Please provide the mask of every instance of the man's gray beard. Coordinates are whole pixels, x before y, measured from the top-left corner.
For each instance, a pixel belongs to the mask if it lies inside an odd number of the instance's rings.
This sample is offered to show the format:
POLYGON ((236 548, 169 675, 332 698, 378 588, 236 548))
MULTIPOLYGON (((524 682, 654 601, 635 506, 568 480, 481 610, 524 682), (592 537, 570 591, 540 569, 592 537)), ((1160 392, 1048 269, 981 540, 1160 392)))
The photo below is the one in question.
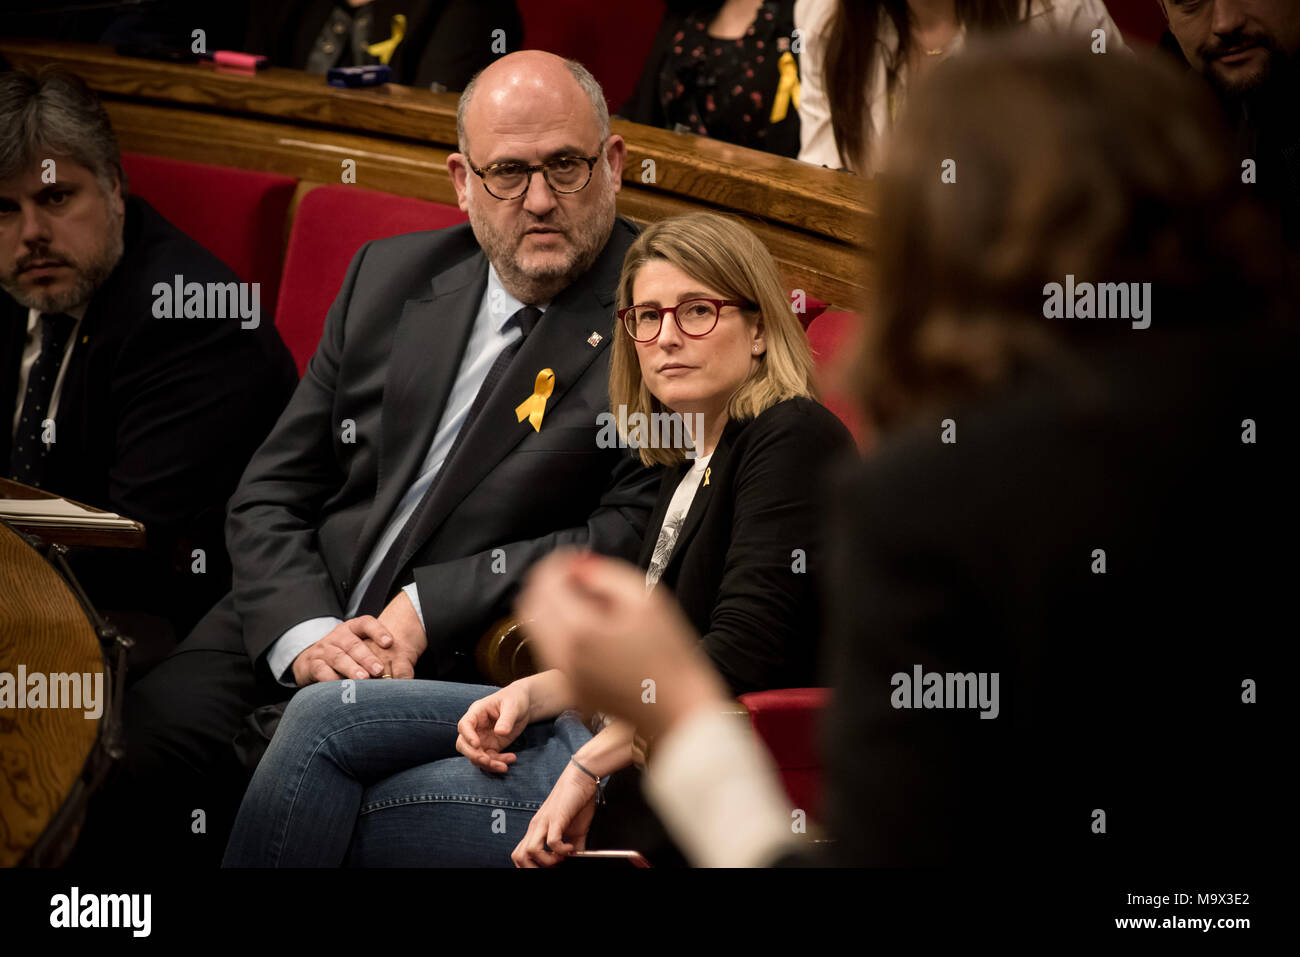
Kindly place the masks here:
POLYGON ((108 243, 102 255, 83 266, 73 262, 69 262, 75 273, 72 285, 61 291, 47 291, 40 288, 25 290, 14 276, 14 282, 0 282, 0 287, 24 308, 37 310, 42 313, 64 313, 87 304, 95 293, 117 266, 124 252, 123 225, 124 216, 112 213, 108 229, 108 243))
POLYGON ((570 263, 528 273, 516 266, 514 256, 517 247, 509 248, 508 242, 490 223, 475 216, 473 206, 470 211, 471 226, 479 243, 508 290, 522 301, 530 303, 548 302, 584 275, 603 251, 613 227, 616 211, 614 193, 611 188, 609 202, 600 206, 587 221, 573 226, 570 236, 575 246, 575 253, 570 263))

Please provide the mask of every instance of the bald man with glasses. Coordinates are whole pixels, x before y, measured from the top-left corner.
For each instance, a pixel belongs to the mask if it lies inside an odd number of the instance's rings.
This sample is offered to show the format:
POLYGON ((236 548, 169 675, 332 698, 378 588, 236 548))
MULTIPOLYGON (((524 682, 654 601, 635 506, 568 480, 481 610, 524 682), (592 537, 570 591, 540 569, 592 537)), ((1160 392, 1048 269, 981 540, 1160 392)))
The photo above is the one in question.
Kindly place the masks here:
POLYGON ((636 230, 614 212, 627 147, 610 129, 603 92, 582 66, 539 51, 504 56, 481 73, 463 92, 458 117, 459 150, 447 162, 468 225, 369 242, 354 258, 297 393, 246 472, 231 504, 227 529, 234 567, 234 587, 173 655, 135 688, 127 703, 128 758, 123 782, 96 812, 133 843, 132 856, 218 862, 250 768, 273 733, 277 710, 298 688, 316 682, 416 677, 476 682, 475 641, 508 610, 526 569, 560 544, 578 544, 606 554, 634 558, 655 499, 658 476, 623 450, 600 448, 598 416, 608 408, 608 357, 616 279, 636 230), (206 833, 192 830, 194 809, 205 810, 206 833))

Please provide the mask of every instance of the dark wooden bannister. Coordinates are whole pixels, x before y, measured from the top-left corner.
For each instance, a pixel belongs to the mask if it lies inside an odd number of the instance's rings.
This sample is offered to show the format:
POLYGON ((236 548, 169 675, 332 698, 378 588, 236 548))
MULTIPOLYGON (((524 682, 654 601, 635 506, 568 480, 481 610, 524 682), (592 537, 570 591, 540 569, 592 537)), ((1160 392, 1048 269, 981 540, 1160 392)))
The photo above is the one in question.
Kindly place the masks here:
MULTIPOLYGON (((364 90, 330 88, 321 77, 275 67, 252 76, 218 72, 208 64, 175 64, 119 56, 106 46, 0 39, 0 50, 16 66, 32 68, 56 63, 80 75, 104 99, 123 150, 286 174, 303 180, 303 189, 339 181, 344 158, 356 160, 358 186, 445 203, 457 202, 444 159, 456 149, 456 96, 393 85, 364 90)), ((642 223, 697 209, 726 211, 745 217, 782 265, 788 285, 843 308, 861 310, 865 306, 873 247, 874 203, 869 185, 856 177, 716 141, 616 120, 612 128, 628 142, 629 154, 618 205, 622 214, 642 223), (653 161, 654 182, 644 182, 648 161, 653 161)))

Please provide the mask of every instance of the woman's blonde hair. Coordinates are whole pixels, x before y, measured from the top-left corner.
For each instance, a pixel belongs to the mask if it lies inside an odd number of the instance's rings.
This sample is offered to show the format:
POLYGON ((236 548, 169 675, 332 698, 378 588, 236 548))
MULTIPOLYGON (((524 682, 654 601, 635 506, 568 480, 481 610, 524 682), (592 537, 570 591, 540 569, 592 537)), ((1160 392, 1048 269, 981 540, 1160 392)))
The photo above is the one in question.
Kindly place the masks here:
MULTIPOLYGON (((735 218, 708 212, 699 212, 657 221, 644 230, 627 252, 617 290, 617 310, 633 305, 633 286, 640 268, 649 261, 664 261, 727 298, 749 303, 740 311, 750 326, 761 325, 767 348, 749 378, 732 394, 727 405, 728 419, 754 418, 777 402, 794 397, 817 398, 812 378, 814 365, 807 337, 793 311, 773 257, 755 234, 735 218)), ((627 440, 627 421, 633 415, 672 412, 651 394, 644 382, 634 341, 621 321, 616 321, 608 393, 622 439, 627 440)), ((685 461, 685 448, 639 448, 642 463, 673 465, 685 461)))

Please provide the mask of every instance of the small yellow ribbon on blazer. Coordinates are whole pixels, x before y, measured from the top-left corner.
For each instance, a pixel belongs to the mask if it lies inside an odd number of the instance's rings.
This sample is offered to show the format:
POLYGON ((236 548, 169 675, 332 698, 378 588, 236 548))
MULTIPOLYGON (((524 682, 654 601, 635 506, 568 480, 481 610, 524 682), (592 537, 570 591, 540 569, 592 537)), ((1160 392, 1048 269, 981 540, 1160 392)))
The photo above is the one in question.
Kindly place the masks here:
POLYGON ((790 102, 798 111, 800 103, 800 85, 796 61, 791 52, 784 52, 778 62, 780 78, 769 120, 774 124, 783 121, 786 117, 790 102))
POLYGON ((554 373, 552 369, 546 367, 536 375, 534 393, 516 408, 517 421, 521 422, 527 417, 535 431, 540 431, 547 400, 552 393, 554 382, 554 373))
POLYGON ((392 56, 403 39, 406 25, 406 17, 401 14, 394 14, 391 20, 391 27, 392 35, 386 40, 373 44, 368 45, 366 49, 369 54, 378 58, 381 64, 388 65, 392 56))
POLYGON ((703 483, 703 486, 708 486, 710 478, 711 470, 711 465, 705 469, 706 470, 703 483))

